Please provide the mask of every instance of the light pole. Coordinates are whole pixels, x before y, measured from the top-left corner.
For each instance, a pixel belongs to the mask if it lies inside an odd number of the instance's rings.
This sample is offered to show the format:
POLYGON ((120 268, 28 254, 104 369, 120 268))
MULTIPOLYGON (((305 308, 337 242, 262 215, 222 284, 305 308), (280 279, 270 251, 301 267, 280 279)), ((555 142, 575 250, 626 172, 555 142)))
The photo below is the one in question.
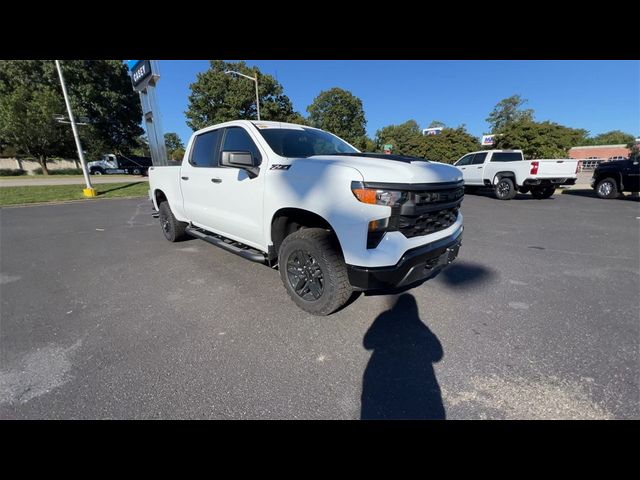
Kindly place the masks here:
POLYGON ((80 140, 76 123, 72 111, 63 75, 59 61, 55 60, 56 65, 60 80, 64 98, 68 113, 79 157, 81 164, 86 185, 86 188, 82 190, 85 197, 96 197, 96 192, 92 185, 87 168, 80 140))
POLYGON ((260 108, 259 103, 258 86, 257 73, 258 72, 254 73, 254 78, 236 71, 235 71, 228 70, 223 73, 228 74, 238 75, 253 81, 255 82, 256 101, 257 109, 257 118, 259 122, 260 120, 260 108))

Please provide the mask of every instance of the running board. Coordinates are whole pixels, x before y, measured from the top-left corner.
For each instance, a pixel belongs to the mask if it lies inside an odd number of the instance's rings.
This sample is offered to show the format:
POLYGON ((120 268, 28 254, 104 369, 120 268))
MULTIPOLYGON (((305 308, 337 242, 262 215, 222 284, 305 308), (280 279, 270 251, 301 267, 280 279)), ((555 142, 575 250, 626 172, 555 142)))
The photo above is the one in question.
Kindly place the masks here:
POLYGON ((188 226, 185 230, 186 233, 194 237, 201 239, 235 254, 252 261, 266 264, 267 258, 265 254, 257 250, 243 244, 213 233, 192 226, 188 226))

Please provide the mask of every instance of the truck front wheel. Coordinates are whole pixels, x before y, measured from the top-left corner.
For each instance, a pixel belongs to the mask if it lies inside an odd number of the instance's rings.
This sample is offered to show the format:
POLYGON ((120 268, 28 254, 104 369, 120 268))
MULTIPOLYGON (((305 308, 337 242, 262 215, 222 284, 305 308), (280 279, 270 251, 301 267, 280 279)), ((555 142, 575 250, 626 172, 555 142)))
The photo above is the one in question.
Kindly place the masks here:
POLYGON ((546 186, 548 187, 540 187, 532 188, 531 191, 532 196, 537 199, 545 199, 549 198, 553 195, 555 191, 555 187, 551 186, 546 186))
POLYGON ((179 221, 176 219, 171 210, 167 201, 163 201, 159 207, 159 218, 163 233, 166 239, 171 242, 179 241, 185 237, 185 230, 187 223, 179 221))
POLYGON ((352 289, 349 283, 346 266, 337 244, 337 240, 333 234, 321 228, 309 228, 300 230, 286 237, 280 248, 278 258, 279 268, 282 281, 287 292, 294 302, 303 310, 313 315, 324 316, 333 313, 345 304, 349 299, 352 293, 352 289))
POLYGON ((514 186, 513 181, 509 178, 501 178, 495 186, 495 194, 498 199, 503 200, 510 200, 515 197, 517 192, 514 186))

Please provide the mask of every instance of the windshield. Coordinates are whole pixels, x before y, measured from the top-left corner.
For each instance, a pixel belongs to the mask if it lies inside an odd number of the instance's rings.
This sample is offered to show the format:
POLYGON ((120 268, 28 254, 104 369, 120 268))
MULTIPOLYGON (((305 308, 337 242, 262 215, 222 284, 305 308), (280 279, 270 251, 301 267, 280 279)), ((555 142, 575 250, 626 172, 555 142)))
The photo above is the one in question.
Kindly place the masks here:
POLYGON ((272 128, 258 129, 261 134, 275 153, 284 157, 293 157, 304 158, 317 155, 332 155, 348 153, 357 153, 357 150, 339 138, 333 135, 323 131, 314 129, 301 127, 302 128, 272 128))

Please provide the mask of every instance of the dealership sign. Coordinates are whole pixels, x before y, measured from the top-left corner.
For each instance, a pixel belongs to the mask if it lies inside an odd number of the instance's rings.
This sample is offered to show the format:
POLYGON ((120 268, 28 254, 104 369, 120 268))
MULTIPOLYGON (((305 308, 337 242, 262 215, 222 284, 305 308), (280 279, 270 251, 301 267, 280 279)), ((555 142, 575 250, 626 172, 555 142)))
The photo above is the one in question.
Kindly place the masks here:
POLYGON ((423 135, 427 136, 432 135, 437 135, 441 133, 443 129, 443 127, 431 127, 433 128, 429 128, 423 129, 423 135))
POLYGON ((483 135, 482 138, 481 145, 486 146, 491 146, 495 144, 495 135, 483 135))

